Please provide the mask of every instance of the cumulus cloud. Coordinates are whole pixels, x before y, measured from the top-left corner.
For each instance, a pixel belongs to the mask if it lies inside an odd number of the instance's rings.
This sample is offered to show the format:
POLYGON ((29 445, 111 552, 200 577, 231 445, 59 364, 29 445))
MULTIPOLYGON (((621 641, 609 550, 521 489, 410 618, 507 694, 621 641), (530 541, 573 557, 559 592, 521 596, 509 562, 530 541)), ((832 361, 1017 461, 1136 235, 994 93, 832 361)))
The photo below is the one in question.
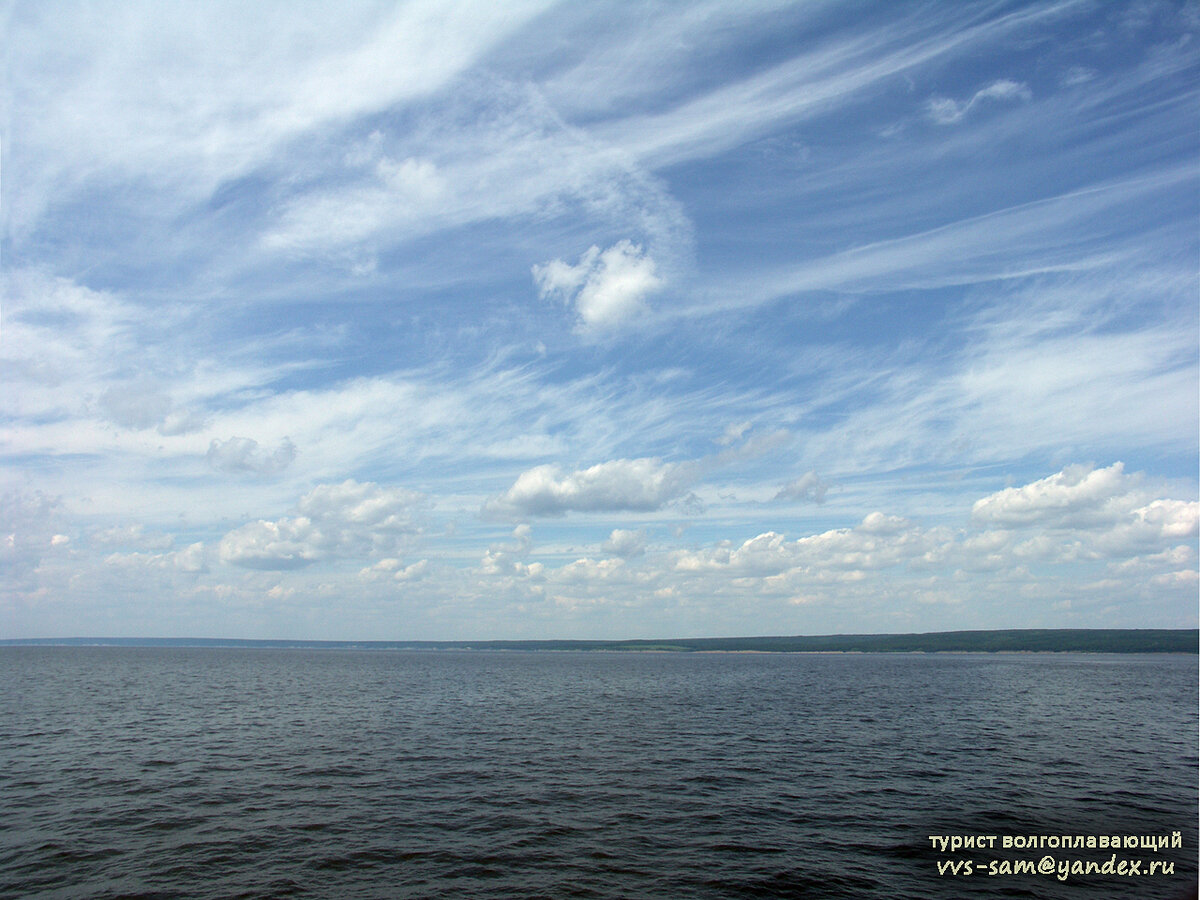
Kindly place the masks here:
POLYGON ((225 535, 219 545, 220 558, 224 562, 248 568, 278 570, 301 568, 325 559, 340 558, 360 558, 378 554, 389 554, 401 546, 416 530, 412 512, 423 500, 422 495, 407 490, 348 480, 340 484, 320 485, 300 500, 291 516, 272 521, 261 520, 247 524, 225 535))
POLYGON ((1136 519, 1156 530, 1161 537, 1168 539, 1179 539, 1196 536, 1198 528, 1198 518, 1200 503, 1166 499, 1160 499, 1133 511, 1136 519))
POLYGON ((875 511, 855 525, 791 539, 772 530, 739 542, 727 540, 699 549, 672 552, 665 558, 673 576, 688 581, 682 589, 790 597, 792 602, 833 601, 854 585, 878 584, 878 572, 888 571, 887 589, 915 600, 1011 596, 1014 591, 1031 600, 1043 597, 1061 600, 1074 583, 1085 594, 1102 590, 1120 602, 1161 603, 1163 590, 1184 590, 1196 580, 1195 549, 1187 544, 1200 532, 1200 503, 1154 496, 1142 487, 1144 479, 1115 464, 1103 469, 1071 465, 1055 475, 984 497, 976 505, 972 528, 954 529, 943 526, 925 527, 906 518, 875 511), (1028 567, 1035 562, 1041 570, 1035 575, 1028 567), (1081 580, 1082 573, 1091 573, 1096 580, 1081 580))
POLYGON ((479 572, 485 575, 537 579, 543 575, 544 565, 536 562, 531 564, 524 562, 532 548, 532 530, 528 524, 520 524, 512 531, 513 543, 492 544, 481 559, 479 572))
POLYGON ((943 97, 930 98, 926 106, 927 115, 935 123, 944 125, 957 123, 964 118, 977 103, 987 100, 1016 100, 1029 101, 1033 96, 1027 85, 1002 78, 978 91, 967 101, 959 102, 943 97))
POLYGON ((267 453, 254 439, 235 436, 223 441, 214 438, 210 443, 206 456, 209 465, 216 470, 235 473, 246 472, 264 475, 274 474, 283 470, 295 459, 296 447, 290 439, 285 436, 275 451, 267 453))
POLYGON ((645 310, 647 297, 662 286, 654 261, 641 247, 628 240, 623 240, 605 250, 593 246, 581 256, 578 263, 573 266, 559 259, 531 267, 541 297, 557 297, 574 307, 580 318, 580 330, 585 332, 609 330, 621 325, 645 310))
POLYGON ((1173 568, 1187 566, 1194 570, 1196 562, 1196 552, 1192 547, 1185 545, 1177 545, 1157 553, 1134 557, 1109 564, 1109 569, 1116 573, 1130 573, 1137 574, 1166 567, 1173 568))
POLYGON ((184 549, 171 554, 172 564, 179 570, 187 572, 203 572, 208 570, 203 542, 194 542, 184 549))
POLYGON ((410 582, 419 580, 427 574, 429 569, 429 562, 425 558, 406 566, 400 559, 390 557, 379 560, 374 564, 361 570, 360 575, 367 580, 391 580, 397 582, 410 582))
POLYGON ((889 515, 876 511, 867 515, 858 527, 864 533, 876 535, 892 535, 900 533, 910 526, 905 518, 889 515))
POLYGON ((646 533, 644 529, 632 530, 614 529, 602 547, 605 552, 618 557, 627 558, 643 555, 645 551, 646 541, 646 533))
POLYGON ((1129 510, 1141 494, 1134 494, 1140 479, 1125 474, 1123 463, 1117 462, 1106 468, 1096 469, 1090 466, 1072 465, 1055 474, 1023 486, 1008 488, 977 501, 972 508, 972 518, 980 523, 1012 527, 1045 524, 1081 526, 1112 519, 1122 506, 1129 510))
POLYGON ((1200 503, 1173 499, 1157 499, 1143 505, 1133 506, 1143 499, 1135 494, 1120 498, 1108 510, 1111 520, 1098 522, 1090 531, 1081 531, 1097 554, 1110 558, 1117 558, 1147 551, 1181 540, 1194 540, 1197 534, 1200 517, 1200 503))
POLYGON ((219 551, 222 562, 255 569, 282 570, 299 568, 317 562, 327 551, 330 540, 307 516, 270 521, 260 520, 241 527, 225 535, 220 542, 219 551))
POLYGON ((412 526, 411 514, 414 507, 423 502, 423 494, 400 488, 385 488, 370 482, 362 483, 349 479, 339 484, 327 484, 316 487, 300 501, 297 507, 300 513, 322 522, 335 522, 347 527, 362 527, 380 531, 406 530, 412 526))
POLYGON ((558 465, 543 465, 523 472, 505 493, 486 501, 483 512, 504 515, 560 516, 570 511, 604 512, 609 511, 654 511, 683 495, 690 480, 690 471, 684 466, 662 462, 656 458, 612 460, 566 474, 558 465))
POLYGON ((829 486, 819 478, 814 471, 809 471, 798 479, 792 481, 782 487, 773 498, 777 500, 782 499, 823 504, 829 486))
POLYGON ((1015 557, 1054 561, 1060 563, 1107 559, 1115 563, 1145 553, 1147 559, 1167 560, 1166 551, 1180 540, 1194 539, 1200 529, 1200 502, 1152 496, 1140 474, 1127 474, 1120 462, 1101 469, 1076 464, 1035 482, 999 491, 974 503, 972 519, 978 525, 1018 530, 1024 537, 1010 550, 1015 557))
POLYGON ((559 568, 552 573, 552 581, 561 584, 593 584, 610 580, 623 574, 626 564, 620 559, 593 560, 589 558, 581 558, 559 568))
POLYGON ((935 545, 937 536, 918 527, 901 518, 873 512, 855 527, 831 530, 789 541, 783 535, 773 531, 765 532, 738 545, 726 540, 707 550, 681 552, 675 555, 674 568, 682 572, 723 571, 744 574, 769 575, 792 571, 806 572, 815 576, 830 570, 851 571, 878 570, 917 560, 935 545))
POLYGON ((191 574, 205 573, 209 571, 205 547, 202 542, 196 542, 181 550, 164 553, 130 552, 109 554, 104 561, 107 566, 130 572, 141 570, 170 570, 191 574))
POLYGON ((675 554, 673 565, 675 570, 681 572, 707 572, 729 569, 744 573, 753 572, 779 572, 792 566, 792 553, 785 546, 785 535, 770 531, 758 535, 736 546, 730 541, 722 541, 713 547, 698 551, 682 551, 675 554))

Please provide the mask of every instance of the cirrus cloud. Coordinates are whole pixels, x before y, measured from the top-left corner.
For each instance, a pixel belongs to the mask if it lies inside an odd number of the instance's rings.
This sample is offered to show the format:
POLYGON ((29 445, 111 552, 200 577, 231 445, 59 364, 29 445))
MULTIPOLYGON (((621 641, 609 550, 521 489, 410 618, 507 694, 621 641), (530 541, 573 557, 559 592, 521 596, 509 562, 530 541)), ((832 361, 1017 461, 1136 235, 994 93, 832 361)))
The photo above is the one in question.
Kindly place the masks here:
POLYGON ((929 118, 938 125, 954 124, 963 119, 975 105, 984 100, 1016 100, 1029 101, 1033 95, 1027 85, 1002 78, 977 91, 968 101, 959 102, 943 97, 934 97, 929 100, 926 107, 929 118))

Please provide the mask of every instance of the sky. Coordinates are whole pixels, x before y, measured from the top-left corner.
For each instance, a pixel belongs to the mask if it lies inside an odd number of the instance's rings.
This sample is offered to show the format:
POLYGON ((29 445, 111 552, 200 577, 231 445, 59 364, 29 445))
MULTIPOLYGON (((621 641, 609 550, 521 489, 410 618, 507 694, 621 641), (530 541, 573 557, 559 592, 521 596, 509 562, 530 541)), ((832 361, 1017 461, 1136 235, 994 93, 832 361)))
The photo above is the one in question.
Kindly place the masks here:
POLYGON ((406 3, 6 3, 0 6, 4 66, 0 118, 0 638, 89 636, 338 639, 626 638, 932 631, 986 628, 1197 627, 1200 352, 1200 4, 1176 2, 599 2, 414 0, 406 3))

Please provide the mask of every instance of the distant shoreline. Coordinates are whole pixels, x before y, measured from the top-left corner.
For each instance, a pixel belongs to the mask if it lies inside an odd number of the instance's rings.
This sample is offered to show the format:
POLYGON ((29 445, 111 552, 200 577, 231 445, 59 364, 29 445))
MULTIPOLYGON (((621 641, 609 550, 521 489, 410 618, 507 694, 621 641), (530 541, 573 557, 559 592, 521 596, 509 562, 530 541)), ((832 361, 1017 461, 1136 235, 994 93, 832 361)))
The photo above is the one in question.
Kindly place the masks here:
POLYGON ((866 634, 611 640, 362 641, 93 637, 0 639, 0 647, 25 646, 54 646, 370 650, 427 650, 604 651, 637 652, 883 653, 1074 652, 1079 653, 1200 653, 1200 629, 1010 629, 898 634, 866 634))

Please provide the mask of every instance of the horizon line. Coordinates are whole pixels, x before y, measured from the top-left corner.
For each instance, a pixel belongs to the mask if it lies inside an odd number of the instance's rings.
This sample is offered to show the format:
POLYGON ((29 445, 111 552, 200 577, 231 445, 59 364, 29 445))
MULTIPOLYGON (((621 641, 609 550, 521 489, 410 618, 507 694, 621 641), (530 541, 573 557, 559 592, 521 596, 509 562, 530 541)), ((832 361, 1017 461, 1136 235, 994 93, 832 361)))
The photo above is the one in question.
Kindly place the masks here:
POLYGON ((230 637, 141 637, 93 636, 0 638, 0 646, 100 646, 201 648, 214 647, 341 649, 368 648, 390 649, 603 650, 656 650, 688 652, 708 650, 780 652, 937 652, 941 651, 980 652, 1014 651, 1023 652, 1200 652, 1200 628, 1026 628, 1022 629, 976 629, 933 632, 888 633, 843 633, 819 635, 779 635, 602 639, 592 638, 379 639, 234 638, 230 637))

